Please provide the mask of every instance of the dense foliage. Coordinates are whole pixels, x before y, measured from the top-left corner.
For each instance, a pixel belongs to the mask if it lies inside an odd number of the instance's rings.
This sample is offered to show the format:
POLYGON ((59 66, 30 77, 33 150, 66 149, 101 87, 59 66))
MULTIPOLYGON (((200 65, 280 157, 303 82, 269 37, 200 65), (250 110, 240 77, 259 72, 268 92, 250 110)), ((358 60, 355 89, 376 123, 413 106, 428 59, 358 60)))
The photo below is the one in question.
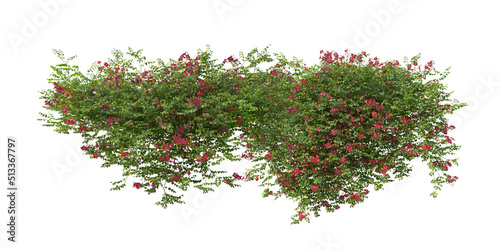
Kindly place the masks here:
POLYGON ((267 47, 262 51, 254 50, 237 58, 232 56, 219 63, 212 59, 212 52, 208 46, 205 51, 199 50, 194 58, 185 52, 177 59, 149 61, 138 51, 129 50, 126 54, 114 49, 112 60, 93 63, 87 75, 81 73, 78 66, 69 65, 74 56, 66 59, 61 51, 54 51, 63 63, 52 66, 53 72, 49 82, 54 89, 40 91, 46 109, 58 113, 61 117, 40 113, 45 126, 56 126, 55 131, 62 133, 80 133, 84 139, 83 151, 91 157, 104 159, 103 167, 123 165, 123 179, 113 183, 115 190, 125 187, 128 175, 141 180, 132 185, 151 194, 160 189, 163 193, 162 200, 156 203, 164 207, 174 203, 184 203, 178 193, 192 186, 208 193, 220 185, 239 186, 238 181, 260 181, 264 189, 263 196, 279 197, 283 195, 298 202, 297 213, 292 216, 293 223, 308 219, 311 211, 317 217, 323 206, 328 213, 339 209, 341 204, 355 205, 367 198, 370 186, 378 191, 385 183, 410 175, 409 160, 419 157, 428 163, 435 190, 431 195, 435 197, 443 184, 455 182, 458 178, 447 173, 450 166, 458 164, 456 159, 445 158, 460 148, 447 133, 456 127, 448 124, 445 115, 467 105, 450 99, 443 81, 450 71, 439 72, 435 70, 433 61, 420 65, 418 55, 401 63, 397 61, 380 61, 377 57, 371 58, 364 52, 358 54, 321 51, 320 62, 309 67, 296 58, 289 60, 282 54, 270 54, 267 47), (227 173, 216 168, 223 160, 238 161, 244 158, 257 163, 245 173, 227 173), (242 146, 246 152, 240 156, 231 153, 242 146), (241 137, 234 137, 235 131, 241 131, 241 137))

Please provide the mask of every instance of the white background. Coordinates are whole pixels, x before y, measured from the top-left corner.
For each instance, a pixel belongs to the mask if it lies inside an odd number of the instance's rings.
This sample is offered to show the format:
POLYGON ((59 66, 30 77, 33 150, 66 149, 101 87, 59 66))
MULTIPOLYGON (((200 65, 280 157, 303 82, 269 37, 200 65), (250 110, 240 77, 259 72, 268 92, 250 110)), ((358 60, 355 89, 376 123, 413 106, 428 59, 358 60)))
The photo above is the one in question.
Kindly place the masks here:
MULTIPOLYGON (((1 93, 1 154, 0 186, 6 190, 6 136, 15 136, 18 140, 19 181, 18 222, 18 242, 14 244, 6 240, 7 206, 6 195, 0 195, 0 249, 150 249, 330 249, 343 250, 368 249, 499 249, 500 221, 498 200, 499 152, 498 115, 500 83, 499 63, 498 8, 493 1, 407 1, 403 0, 335 1, 196 0, 186 1, 113 1, 42 0, 38 1, 2 1, 0 5, 1 93), (149 195, 132 187, 132 179, 123 191, 110 191, 110 181, 120 180, 121 167, 100 168, 102 161, 82 157, 80 136, 59 134, 36 121, 44 103, 38 91, 53 87, 46 82, 51 72, 50 66, 59 62, 51 49, 61 49, 67 56, 78 55, 74 62, 85 71, 92 62, 109 58, 113 49, 143 49, 148 60, 176 58, 186 51, 193 55, 208 44, 212 47, 215 57, 219 60, 271 44, 270 51, 304 59, 308 65, 317 63, 320 49, 342 51, 347 48, 354 52, 365 51, 384 60, 400 60, 422 53, 422 64, 434 59, 438 71, 451 66, 451 73, 445 81, 453 97, 470 105, 449 117, 451 124, 458 128, 450 133, 462 147, 457 153, 460 165, 451 167, 450 173, 460 178, 454 187, 446 185, 435 200, 428 195, 432 192, 427 166, 419 161, 413 161, 414 170, 411 177, 387 186, 384 190, 370 193, 369 199, 353 208, 345 206, 335 213, 324 213, 309 224, 290 225, 290 217, 296 204, 284 198, 276 201, 261 197, 262 189, 255 183, 248 183, 239 189, 221 188, 209 196, 193 191, 185 195, 186 205, 177 205, 164 209, 154 204, 161 195, 149 195)), ((225 166, 231 170, 242 170, 250 165, 242 161, 240 165, 225 166)))

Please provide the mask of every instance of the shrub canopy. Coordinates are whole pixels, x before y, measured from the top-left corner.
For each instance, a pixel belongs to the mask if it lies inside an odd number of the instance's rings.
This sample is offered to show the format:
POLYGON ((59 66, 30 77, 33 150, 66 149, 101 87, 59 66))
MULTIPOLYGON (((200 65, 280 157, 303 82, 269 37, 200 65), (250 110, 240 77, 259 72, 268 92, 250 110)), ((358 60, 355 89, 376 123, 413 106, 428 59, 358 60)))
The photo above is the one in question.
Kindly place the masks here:
POLYGON ((61 51, 53 51, 63 62, 52 67, 53 71, 49 82, 54 88, 40 92, 45 100, 44 108, 60 115, 40 113, 45 126, 53 126, 58 133, 79 133, 84 138, 82 149, 86 155, 104 160, 102 167, 123 166, 123 179, 113 183, 113 191, 125 187, 128 175, 140 179, 132 185, 151 194, 160 189, 164 196, 157 204, 165 207, 169 204, 183 203, 181 192, 192 186, 206 193, 220 185, 239 186, 238 181, 259 181, 264 190, 262 196, 287 197, 298 202, 297 213, 292 216, 292 223, 308 220, 311 211, 317 217, 323 207, 328 213, 339 209, 341 204, 355 205, 367 199, 370 187, 378 191, 386 183, 408 176, 412 169, 408 162, 419 157, 427 163, 435 190, 431 195, 435 197, 444 183, 454 183, 458 177, 447 174, 449 166, 458 165, 457 159, 445 158, 460 148, 447 133, 456 127, 448 124, 445 115, 467 105, 450 99, 443 81, 450 71, 438 72, 433 61, 420 65, 418 55, 401 63, 397 61, 380 61, 378 57, 370 58, 365 52, 354 54, 347 51, 342 55, 332 51, 321 51, 319 64, 308 67, 295 57, 291 60, 278 53, 270 54, 267 47, 262 51, 255 49, 237 58, 231 56, 218 63, 212 57, 212 51, 208 45, 205 51, 199 50, 193 58, 186 52, 177 59, 149 61, 138 51, 129 49, 126 54, 115 49, 108 62, 94 62, 86 75, 69 62, 76 57, 65 58, 61 51), (257 164, 243 173, 228 173, 215 168, 224 160, 238 161, 244 158, 257 164), (231 153, 242 146, 246 152, 240 156, 231 153), (241 137, 234 137, 235 131, 241 131, 241 137), (262 70, 261 65, 272 65, 262 70))

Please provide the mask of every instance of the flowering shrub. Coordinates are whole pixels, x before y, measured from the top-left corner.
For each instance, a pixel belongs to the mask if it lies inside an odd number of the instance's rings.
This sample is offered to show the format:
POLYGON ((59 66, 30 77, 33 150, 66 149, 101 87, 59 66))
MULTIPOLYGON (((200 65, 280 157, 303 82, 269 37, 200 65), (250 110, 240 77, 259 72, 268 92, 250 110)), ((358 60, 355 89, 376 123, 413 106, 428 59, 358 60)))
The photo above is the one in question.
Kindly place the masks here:
POLYGON ((104 160, 102 167, 123 166, 123 179, 113 183, 113 191, 125 187, 127 177, 132 176, 142 181, 133 183, 133 187, 152 194, 160 188, 163 193, 162 199, 157 204, 165 207, 169 204, 184 203, 178 193, 192 186, 206 193, 220 185, 239 186, 238 181, 261 181, 264 197, 288 197, 298 202, 297 213, 292 216, 292 223, 308 220, 311 211, 317 218, 321 209, 332 212, 340 208, 340 204, 356 205, 368 197, 369 189, 380 190, 384 184, 409 175, 412 169, 407 163, 417 157, 427 161, 435 190, 431 195, 435 198, 444 183, 454 183, 458 178, 447 173, 458 160, 444 158, 460 148, 447 133, 456 127, 448 124, 445 116, 468 104, 448 99, 450 95, 442 83, 449 71, 440 72, 435 70, 433 61, 421 65, 418 61, 419 55, 401 63, 397 61, 381 61, 377 57, 371 58, 364 52, 358 54, 321 51, 319 64, 308 67, 296 58, 289 60, 282 54, 271 56, 266 47, 262 52, 255 49, 247 54, 240 53, 240 58, 229 57, 218 64, 211 57, 212 53, 208 45, 206 51, 199 50, 195 58, 184 52, 178 59, 149 61, 138 51, 129 50, 126 54, 114 49, 112 60, 93 63, 87 75, 80 72, 79 67, 70 65, 71 57, 66 59, 60 50, 54 52, 64 63, 52 66, 53 72, 49 82, 54 88, 41 91, 46 109, 61 114, 56 118, 51 114, 40 113, 45 126, 56 126, 55 131, 62 133, 80 133, 84 139, 83 151, 90 156, 104 160), (225 160, 238 161, 244 158, 257 163, 245 173, 228 173, 213 168, 225 160), (239 145, 246 149, 242 156, 232 155, 239 145), (273 63, 271 67, 264 69, 257 67, 264 63, 273 63), (231 137, 235 131, 241 131, 241 137, 231 137))

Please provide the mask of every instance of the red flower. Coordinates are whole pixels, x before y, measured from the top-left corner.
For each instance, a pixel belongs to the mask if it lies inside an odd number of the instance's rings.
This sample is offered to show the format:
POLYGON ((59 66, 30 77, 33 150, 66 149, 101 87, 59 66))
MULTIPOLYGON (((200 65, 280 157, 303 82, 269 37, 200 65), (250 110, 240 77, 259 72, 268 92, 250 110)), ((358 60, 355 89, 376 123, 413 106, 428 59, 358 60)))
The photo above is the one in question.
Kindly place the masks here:
POLYGON ((272 157, 270 152, 267 154, 266 154, 264 158, 267 159, 271 158, 272 157))
POLYGON ((356 194, 353 194, 349 197, 352 198, 353 198, 357 201, 359 201, 360 197, 356 194))
POLYGON ((332 130, 331 134, 332 132, 332 135, 337 135, 338 133, 338 131, 336 130, 332 130))
POLYGON ((124 157, 128 156, 129 152, 121 152, 121 156, 124 157))
POLYGON ((94 153, 93 157, 94 155, 94 158, 98 158, 99 156, 99 154, 98 153, 94 153))
POLYGON ((344 164, 346 160, 347 159, 343 158, 339 160, 342 164, 344 164))
POLYGON ((202 80, 198 80, 198 85, 199 83, 201 87, 205 86, 207 83, 206 82, 202 80))
POLYGON ((318 163, 320 160, 318 155, 317 154, 315 159, 315 157, 311 157, 311 161, 314 163, 318 163))
POLYGON ((295 106, 294 106, 289 109, 287 109, 288 112, 293 113, 298 111, 298 108, 295 106))
POLYGON ((374 106, 376 102, 373 98, 372 99, 366 100, 363 101, 367 104, 366 105, 370 107, 370 106, 374 106))
POLYGON ((428 144, 426 144, 422 146, 423 150, 428 150, 432 147, 428 144))
POLYGON ((66 124, 71 125, 75 124, 76 120, 77 119, 72 119, 74 120, 67 120, 63 123, 66 124))
POLYGON ((302 214, 300 214, 299 217, 300 220, 303 220, 306 216, 302 214))
POLYGON ((401 119, 400 119, 403 123, 404 124, 411 122, 412 121, 408 118, 403 118, 401 119))
POLYGON ((366 189, 364 189, 365 194, 368 194, 370 191, 366 189))
POLYGON ((257 177, 256 176, 255 181, 258 181, 259 179, 259 177, 257 177))
POLYGON ((62 108, 62 112, 65 113, 66 113, 68 109, 66 108, 62 108))
POLYGON ((352 146, 349 144, 347 147, 347 151, 350 152, 352 151, 352 146))
POLYGON ((104 64, 105 67, 108 67, 109 65, 106 61, 104 64))
POLYGON ((152 182, 152 188, 154 189, 156 186, 154 182, 152 182))
POLYGON ((293 95, 288 95, 288 99, 289 97, 290 99, 294 97, 293 95))
POLYGON ((296 169, 292 171, 292 176, 294 176, 298 174, 302 173, 302 171, 297 169, 296 169))
POLYGON ((176 175, 172 178, 171 182, 175 182, 181 178, 181 176, 180 175, 176 175))
POLYGON ((172 145, 171 143, 167 143, 161 147, 163 148, 161 149, 166 150, 170 150, 170 149, 172 145))
POLYGON ((373 117, 377 117, 377 113, 374 111, 373 110, 372 115, 373 117))
POLYGON ((137 182, 132 185, 138 189, 141 187, 141 183, 137 183, 137 182))
POLYGON ((308 118, 310 117, 306 116, 304 117, 305 121, 308 121, 310 119, 308 118))
POLYGON ((386 175, 387 171, 384 169, 380 169, 376 171, 379 172, 383 174, 384 175, 386 175))
POLYGON ((316 191, 318 188, 318 186, 312 186, 310 187, 312 191, 316 191))

